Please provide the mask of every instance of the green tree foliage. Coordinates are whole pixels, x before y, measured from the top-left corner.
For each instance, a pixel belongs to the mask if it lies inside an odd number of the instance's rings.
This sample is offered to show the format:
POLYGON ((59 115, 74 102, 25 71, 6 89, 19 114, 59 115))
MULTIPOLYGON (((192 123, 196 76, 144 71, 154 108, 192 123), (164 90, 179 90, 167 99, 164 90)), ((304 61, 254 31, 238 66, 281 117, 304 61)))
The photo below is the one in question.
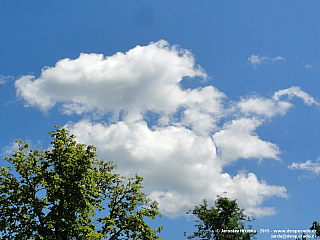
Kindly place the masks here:
POLYGON ((96 160, 96 148, 92 146, 86 146, 75 141, 75 136, 69 134, 68 130, 57 127, 56 132, 50 132, 52 139, 52 150, 45 151, 37 150, 29 150, 29 145, 18 139, 19 150, 14 151, 12 156, 4 159, 11 164, 10 168, 0 167, 0 238, 4 240, 9 239, 25 240, 30 239, 55 239, 64 240, 75 239, 79 240, 104 239, 143 239, 147 240, 160 239, 156 234, 160 232, 163 227, 153 230, 145 221, 145 217, 153 219, 160 215, 158 209, 157 202, 151 200, 141 191, 142 187, 141 183, 143 179, 138 175, 128 179, 112 172, 116 166, 111 162, 96 160))
POLYGON ((316 237, 320 237, 320 224, 316 221, 314 221, 310 229, 313 230, 317 231, 316 232, 316 237))
POLYGON ((219 195, 213 207, 209 207, 207 201, 203 199, 203 202, 200 206, 196 206, 193 210, 189 210, 186 214, 192 214, 197 217, 196 224, 197 231, 192 234, 194 235, 188 236, 188 239, 199 239, 208 240, 212 239, 219 240, 233 239, 242 240, 249 240, 253 238, 256 233, 255 231, 251 229, 251 225, 246 231, 244 221, 253 221, 253 219, 244 214, 244 209, 240 209, 237 204, 236 200, 231 200, 226 197, 220 197, 219 195))

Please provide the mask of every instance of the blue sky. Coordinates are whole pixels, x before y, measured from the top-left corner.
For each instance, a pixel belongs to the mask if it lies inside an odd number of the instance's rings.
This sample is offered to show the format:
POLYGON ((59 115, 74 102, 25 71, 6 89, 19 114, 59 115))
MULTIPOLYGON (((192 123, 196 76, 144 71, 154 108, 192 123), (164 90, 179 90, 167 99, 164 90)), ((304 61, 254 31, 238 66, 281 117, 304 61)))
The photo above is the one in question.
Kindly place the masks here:
MULTIPOLYGON (((320 221, 318 203, 320 164, 319 136, 320 103, 319 10, 319 1, 214 1, 197 1, 76 1, 0 1, 0 89, 1 133, 0 146, 3 156, 12 150, 15 138, 28 141, 36 148, 48 148, 48 133, 56 125, 67 126, 83 143, 96 145, 101 159, 114 161, 119 165, 118 172, 128 176, 138 173, 144 177, 145 191, 154 199, 158 200, 164 216, 152 224, 164 226, 162 239, 184 239, 183 232, 192 233, 194 221, 184 215, 187 210, 200 203, 204 197, 212 204, 217 194, 238 199, 239 205, 255 216, 252 229, 308 229, 314 220, 320 221)), ((270 239, 270 234, 258 234, 258 239, 270 239)))

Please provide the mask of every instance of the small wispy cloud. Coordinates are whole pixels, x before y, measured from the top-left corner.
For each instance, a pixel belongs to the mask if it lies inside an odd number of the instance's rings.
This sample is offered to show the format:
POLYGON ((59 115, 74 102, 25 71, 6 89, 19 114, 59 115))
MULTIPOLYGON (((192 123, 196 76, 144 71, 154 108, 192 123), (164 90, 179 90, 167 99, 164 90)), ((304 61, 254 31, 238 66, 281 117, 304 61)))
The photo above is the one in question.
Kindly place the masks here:
MULTIPOLYGON (((0 156, 8 156, 12 155, 14 151, 18 151, 19 149, 20 144, 18 142, 14 141, 9 145, 7 145, 3 147, 0 151, 0 156)), ((33 142, 29 139, 27 139, 23 141, 26 142, 28 142, 30 149, 43 149, 42 143, 41 141, 33 142)))
POLYGON ((312 66, 312 64, 308 64, 304 63, 304 67, 308 69, 319 69, 319 66, 313 64, 312 66))
POLYGON ((13 79, 12 76, 10 76, 0 75, 0 85, 4 85, 9 81, 13 79))
POLYGON ((19 149, 19 145, 18 143, 14 141, 11 145, 8 145, 2 148, 2 152, 0 154, 2 156, 7 156, 11 154, 13 154, 11 153, 15 150, 18 150, 19 149))
POLYGON ((274 100, 279 101, 279 100, 282 96, 286 96, 290 99, 292 99, 294 97, 296 97, 302 99, 305 104, 311 106, 311 105, 315 105, 320 106, 320 103, 307 93, 301 90, 300 87, 296 86, 294 86, 289 88, 281 90, 280 90, 276 92, 275 93, 273 97, 274 100))
POLYGON ((320 174, 320 158, 319 158, 315 161, 317 162, 310 161, 312 160, 308 160, 305 162, 299 162, 301 163, 294 162, 289 166, 288 167, 289 169, 294 170, 303 170, 308 171, 314 174, 320 174))
POLYGON ((260 65, 266 58, 267 60, 267 57, 265 57, 258 55, 251 55, 248 59, 249 63, 255 68, 258 66, 256 65, 260 65))
POLYGON ((260 54, 256 55, 252 54, 254 55, 252 55, 248 58, 248 62, 254 67, 252 68, 257 68, 257 66, 261 64, 265 61, 272 61, 272 62, 281 60, 285 60, 285 58, 280 56, 275 57, 271 58, 266 56, 261 56, 260 54))

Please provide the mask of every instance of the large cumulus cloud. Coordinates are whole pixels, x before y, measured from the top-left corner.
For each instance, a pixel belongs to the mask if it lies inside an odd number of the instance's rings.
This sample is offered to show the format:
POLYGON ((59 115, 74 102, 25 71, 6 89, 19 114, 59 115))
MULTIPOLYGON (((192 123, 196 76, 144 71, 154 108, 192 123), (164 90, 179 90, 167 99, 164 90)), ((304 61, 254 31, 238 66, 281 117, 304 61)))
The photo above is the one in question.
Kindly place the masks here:
POLYGON ((183 215, 186 210, 200 203, 204 197, 213 203, 216 195, 227 192, 229 198, 237 198, 240 204, 251 213, 259 216, 274 214, 276 210, 272 207, 261 207, 265 199, 276 196, 287 198, 286 187, 271 185, 259 179, 255 174, 241 171, 235 177, 223 171, 225 167, 241 158, 262 159, 279 159, 281 152, 277 145, 262 139, 256 133, 256 129, 264 124, 264 119, 279 115, 284 115, 292 106, 289 100, 293 97, 302 98, 306 104, 318 104, 314 99, 297 87, 280 90, 268 99, 257 96, 243 98, 238 102, 228 102, 225 95, 213 86, 209 86, 190 89, 184 89, 181 82, 185 78, 206 79, 207 75, 201 67, 196 65, 194 57, 189 51, 171 45, 162 40, 145 46, 138 46, 125 53, 119 53, 106 57, 101 54, 82 54, 76 59, 62 59, 53 67, 45 67, 38 78, 31 75, 23 76, 15 82, 18 96, 24 100, 26 105, 37 107, 43 111, 47 111, 56 106, 65 114, 87 115, 81 121, 67 123, 66 127, 77 136, 80 142, 97 145, 99 157, 106 160, 112 160, 119 166, 118 171, 128 176, 138 173, 144 177, 145 191, 154 199, 159 200, 161 212, 169 216, 183 215), (104 116, 100 119, 94 118, 88 119, 88 114, 104 116), (280 99, 287 95, 287 100, 280 99))
POLYGON ((56 103, 61 102, 65 113, 74 113, 81 114, 85 112, 96 110, 103 111, 123 109, 130 110, 150 110, 172 112, 176 110, 177 106, 186 103, 191 103, 198 100, 197 96, 192 97, 198 93, 188 94, 180 89, 179 84, 183 77, 206 77, 205 72, 200 68, 195 66, 194 57, 186 50, 180 50, 176 47, 171 47, 164 41, 160 41, 144 47, 138 46, 125 53, 117 53, 109 57, 105 57, 101 54, 86 54, 82 53, 77 59, 63 59, 57 62, 54 67, 47 67, 43 69, 40 77, 36 79, 32 75, 24 76, 17 80, 15 84, 19 95, 26 100, 29 105, 37 106, 43 110, 47 110, 53 107, 56 103))

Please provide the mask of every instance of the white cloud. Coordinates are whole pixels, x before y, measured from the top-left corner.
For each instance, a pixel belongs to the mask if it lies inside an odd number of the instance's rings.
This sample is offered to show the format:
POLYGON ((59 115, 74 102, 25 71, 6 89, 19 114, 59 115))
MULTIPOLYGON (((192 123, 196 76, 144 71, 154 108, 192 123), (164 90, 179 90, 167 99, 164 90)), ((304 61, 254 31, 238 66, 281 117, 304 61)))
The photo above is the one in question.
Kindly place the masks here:
MULTIPOLYGON (((5 156, 11 156, 13 153, 13 151, 18 151, 20 146, 20 143, 13 141, 11 144, 11 145, 4 146, 2 149, 2 153, 1 151, 0 155, 5 156)), ((28 139, 23 142, 28 143, 29 147, 29 149, 42 149, 42 143, 41 141, 33 142, 29 139, 28 139)))
POLYGON ((12 76, 8 76, 0 75, 0 85, 5 85, 8 81, 12 80, 12 76))
POLYGON ((258 67, 256 66, 259 65, 265 60, 269 58, 261 56, 260 57, 260 53, 259 55, 251 55, 248 59, 248 60, 253 66, 254 68, 258 67))
MULTIPOLYGON (((29 105, 38 107, 45 111, 51 108, 57 103, 61 103, 64 112, 68 114, 74 113, 81 114, 85 112, 96 111, 106 112, 121 109, 129 111, 143 111, 147 110, 171 112, 175 112, 178 106, 185 104, 197 104, 198 98, 193 98, 192 93, 196 95, 204 89, 193 90, 191 94, 181 90, 179 84, 183 77, 199 77, 206 78, 206 73, 199 67, 195 66, 195 60, 190 52, 174 46, 170 47, 166 41, 161 41, 145 46, 138 46, 125 53, 117 53, 106 58, 101 54, 80 54, 79 58, 73 60, 69 59, 60 60, 55 67, 47 67, 42 70, 41 76, 37 79, 33 76, 24 76, 17 80, 15 84, 17 89, 18 96, 22 97, 29 105)), ((208 91, 216 91, 210 86, 208 91)), ((209 106, 210 109, 217 106, 209 106)))
POLYGON ((2 150, 2 151, 1 155, 4 156, 8 156, 12 154, 15 149, 16 151, 19 150, 19 144, 14 141, 15 142, 10 143, 12 144, 8 146, 5 146, 2 150))
POLYGON ((256 55, 252 54, 254 55, 251 55, 248 59, 249 63, 255 68, 257 68, 257 66, 261 64, 265 61, 267 60, 268 61, 272 61, 272 62, 281 60, 285 60, 285 58, 280 56, 279 56, 272 58, 265 56, 261 56, 260 54, 256 55))
POLYGON ((220 131, 215 133, 213 136, 216 145, 220 151, 220 156, 225 162, 234 161, 240 158, 260 158, 258 159, 269 158, 278 159, 278 155, 280 154, 280 151, 276 145, 272 143, 261 140, 254 132, 264 121, 258 119, 252 118, 242 118, 240 119, 234 120, 230 123, 225 124, 224 128, 220 131))
MULTIPOLYGON (((168 216, 178 216, 198 204, 205 198, 213 203, 216 196, 226 191, 228 197, 238 199, 240 205, 258 216, 273 214, 277 211, 271 207, 260 207, 266 199, 272 197, 287 198, 286 187, 270 185, 258 179, 254 173, 239 172, 235 177, 223 171, 225 167, 241 158, 260 159, 266 158, 278 160, 281 152, 277 145, 262 139, 257 135, 256 130, 263 126, 264 120, 279 115, 283 115, 293 106, 290 101, 292 97, 298 97, 308 104, 318 104, 313 98, 296 87, 280 90, 272 98, 264 98, 257 96, 242 98, 238 103, 229 103, 224 93, 211 86, 192 89, 183 89, 180 84, 184 77, 207 79, 207 75, 201 67, 196 65, 193 54, 176 46, 171 46, 163 40, 146 46, 137 46, 125 53, 119 53, 106 57, 101 54, 81 54, 76 60, 67 59, 59 60, 54 67, 45 67, 38 78, 30 75, 22 77, 15 82, 18 96, 22 98, 28 106, 35 106, 46 112, 58 104, 64 114, 76 114, 88 116, 98 114, 106 119, 106 123, 99 119, 81 120, 75 123, 71 122, 66 125, 80 142, 97 146, 100 159, 113 160, 119 166, 118 171, 128 177, 137 173, 144 177, 145 190, 150 196, 160 202, 161 211, 168 216), (279 99, 284 96, 289 98, 285 101, 279 99), (107 118, 109 112, 113 113, 113 117, 107 118)), ((282 57, 270 58, 252 55, 251 62, 255 66, 266 60, 278 61, 282 57)))
POLYGON ((311 64, 303 63, 305 68, 310 69, 319 69, 319 66, 315 64, 311 64))
MULTIPOLYGON (((213 203, 215 196, 227 191, 230 198, 237 198, 241 206, 256 209, 267 198, 273 196, 286 197, 286 188, 279 186, 271 186, 257 178, 253 173, 240 173, 235 176, 231 176, 227 173, 223 173, 223 166, 227 165, 225 161, 216 154, 216 148, 214 140, 209 136, 201 136, 182 126, 155 127, 151 130, 144 121, 131 122, 121 121, 111 125, 91 122, 84 120, 77 123, 69 123, 66 127, 77 136, 79 141, 98 146, 99 156, 106 160, 114 160, 119 167, 118 170, 121 174, 130 175, 137 173, 144 177, 144 186, 150 197, 158 201, 161 210, 165 215, 173 217, 183 214, 192 207, 198 204, 205 198, 213 203)), ((251 157, 272 157, 272 154, 262 156, 260 152, 250 152, 251 157)), ((261 140, 255 140, 259 143, 263 145, 261 140)), ((257 150, 264 150, 262 146, 257 150)))
POLYGON ((284 115, 288 110, 290 108, 294 105, 288 102, 271 99, 269 99, 258 97, 248 97, 250 98, 241 99, 237 104, 241 112, 247 115, 255 114, 264 116, 268 117, 272 117, 279 114, 284 115))
POLYGON ((305 161, 307 162, 301 163, 293 162, 288 168, 292 170, 302 170, 309 171, 315 174, 320 174, 320 164, 319 159, 317 162, 313 162, 310 160, 305 161))
POLYGON ((307 93, 301 90, 300 87, 295 86, 282 90, 280 90, 275 93, 273 97, 274 100, 279 101, 279 99, 283 96, 287 96, 289 100, 295 97, 302 99, 305 104, 310 105, 320 105, 316 100, 307 93))
POLYGON ((309 69, 310 68, 316 68, 316 66, 314 65, 305 64, 305 67, 309 69))
POLYGON ((285 60, 285 58, 280 56, 278 56, 270 59, 273 61, 284 60, 285 60))
POLYGON ((249 208, 245 209, 245 213, 250 216, 253 215, 257 217, 268 216, 277 214, 276 213, 276 209, 273 207, 263 207, 259 208, 249 208))

